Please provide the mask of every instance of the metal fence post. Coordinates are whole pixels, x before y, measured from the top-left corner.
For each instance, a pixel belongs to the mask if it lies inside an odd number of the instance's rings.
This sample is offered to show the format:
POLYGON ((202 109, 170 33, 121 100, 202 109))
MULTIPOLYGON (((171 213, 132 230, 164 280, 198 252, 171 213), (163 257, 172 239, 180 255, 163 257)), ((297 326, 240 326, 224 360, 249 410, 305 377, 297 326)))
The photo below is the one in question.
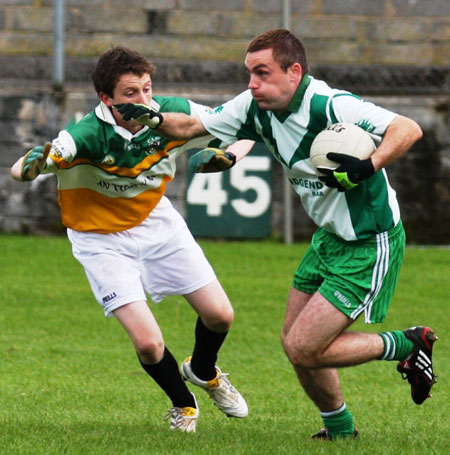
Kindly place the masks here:
MULTIPOLYGON (((289 182, 286 176, 283 179, 283 207, 284 229, 284 243, 289 245, 293 243, 293 218, 292 195, 292 190, 289 182)), ((290 29, 291 21, 291 0, 283 0, 282 11, 282 24, 283 28, 290 29)))
POLYGON ((52 79, 53 86, 58 89, 62 88, 64 81, 64 39, 65 17, 65 13, 64 0, 54 0, 53 9, 53 56, 52 79))

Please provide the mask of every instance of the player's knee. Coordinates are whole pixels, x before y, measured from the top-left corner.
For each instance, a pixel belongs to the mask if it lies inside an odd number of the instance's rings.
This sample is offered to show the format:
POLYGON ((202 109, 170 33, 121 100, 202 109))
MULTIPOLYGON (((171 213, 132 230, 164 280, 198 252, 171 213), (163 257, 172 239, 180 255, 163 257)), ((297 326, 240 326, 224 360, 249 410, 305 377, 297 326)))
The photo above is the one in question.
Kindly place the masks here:
POLYGON ((289 337, 282 334, 282 344, 285 352, 289 360, 292 365, 298 368, 309 369, 316 368, 318 365, 318 357, 316 353, 312 350, 298 342, 293 342, 289 337))
POLYGON ((230 304, 223 312, 221 316, 221 320, 220 324, 221 324, 225 327, 230 328, 233 322, 234 318, 234 311, 230 304))
POLYGON ((202 318, 205 324, 210 330, 218 332, 224 332, 228 331, 231 327, 232 323, 234 319, 234 309, 230 306, 228 306, 221 309, 221 310, 202 318))
POLYGON ((149 339, 141 341, 135 345, 136 350, 139 357, 142 362, 148 364, 154 364, 159 362, 163 356, 164 352, 164 344, 163 340, 155 339, 149 339))

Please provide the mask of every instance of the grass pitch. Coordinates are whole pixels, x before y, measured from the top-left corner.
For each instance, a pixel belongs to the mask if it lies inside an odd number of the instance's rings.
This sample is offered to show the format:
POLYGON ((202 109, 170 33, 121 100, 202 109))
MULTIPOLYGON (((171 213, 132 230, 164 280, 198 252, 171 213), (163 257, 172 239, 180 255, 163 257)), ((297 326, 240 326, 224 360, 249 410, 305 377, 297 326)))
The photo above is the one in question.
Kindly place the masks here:
MULTIPOLYGON (((293 273, 306 248, 304 244, 288 246, 273 242, 202 242, 203 247, 233 303, 236 314, 234 326, 220 354, 219 364, 247 399, 251 413, 245 420, 229 419, 217 410, 201 390, 196 391, 201 411, 196 435, 171 432, 162 417, 171 403, 141 369, 126 334, 115 320, 105 318, 99 305, 94 301, 82 268, 71 255, 69 241, 64 238, 0 236, 0 454, 16 455, 207 454, 233 455, 322 454, 413 454, 442 455, 447 453, 450 436, 448 409, 449 394, 449 353, 448 280, 450 273, 450 249, 408 247, 396 295, 385 323, 370 327, 357 321, 355 329, 375 332, 406 328, 413 325, 431 325, 440 337, 434 352, 435 372, 439 377, 432 398, 419 407, 412 402, 408 385, 395 370, 395 362, 375 362, 341 371, 341 380, 346 400, 361 434, 360 440, 325 443, 310 440, 310 436, 322 426, 318 413, 299 386, 279 342, 285 302, 293 273)), ((191 353, 196 315, 182 298, 173 297, 151 307, 164 333, 166 343, 179 361, 191 353)))

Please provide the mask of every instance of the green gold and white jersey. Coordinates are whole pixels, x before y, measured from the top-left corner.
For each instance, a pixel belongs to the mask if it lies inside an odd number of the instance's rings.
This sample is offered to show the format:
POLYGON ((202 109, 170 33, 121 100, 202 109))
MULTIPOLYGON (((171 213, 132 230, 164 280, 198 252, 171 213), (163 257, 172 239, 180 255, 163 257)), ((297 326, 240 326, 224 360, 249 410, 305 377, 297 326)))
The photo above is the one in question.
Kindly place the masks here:
MULTIPOLYGON (((109 108, 101 102, 96 108, 77 123, 62 130, 53 142, 45 172, 56 173, 58 180, 58 202, 61 208, 62 221, 65 226, 78 231, 102 233, 108 233, 126 230, 140 224, 149 214, 164 195, 166 183, 174 178, 176 169, 175 160, 180 153, 189 149, 206 147, 214 141, 213 146, 220 146, 220 142, 211 136, 207 136, 189 141, 174 141, 166 139, 146 126, 134 135, 124 128, 117 125, 109 108)), ((182 98, 154 96, 151 106, 154 110, 163 112, 168 111, 197 115, 207 108, 182 98)))
POLYGON ((200 118, 207 131, 229 145, 237 139, 250 139, 264 143, 272 154, 281 164, 293 188, 298 194, 307 213, 318 226, 348 241, 368 238, 378 233, 387 231, 399 222, 400 214, 395 192, 389 184, 385 170, 380 171, 351 190, 343 192, 328 187, 320 181, 310 160, 310 147, 316 135, 329 125, 338 122, 348 122, 360 126, 372 135, 376 142, 380 142, 387 127, 397 114, 365 101, 348 92, 331 88, 324 82, 305 74, 286 112, 281 114, 260 109, 248 90, 214 110, 201 113, 200 118))

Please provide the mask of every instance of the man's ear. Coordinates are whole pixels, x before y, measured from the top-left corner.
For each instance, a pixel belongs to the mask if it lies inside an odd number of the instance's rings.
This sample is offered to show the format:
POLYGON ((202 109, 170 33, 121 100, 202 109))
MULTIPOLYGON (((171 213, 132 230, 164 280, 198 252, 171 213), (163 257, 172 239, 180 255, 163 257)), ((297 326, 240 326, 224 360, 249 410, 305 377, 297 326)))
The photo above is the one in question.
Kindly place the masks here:
POLYGON ((106 105, 109 107, 111 107, 115 104, 112 98, 111 98, 106 94, 104 92, 100 92, 99 95, 100 100, 106 105))
POLYGON ((303 74, 301 66, 298 62, 294 62, 289 68, 289 70, 288 70, 291 76, 291 80, 294 82, 301 80, 303 74))

